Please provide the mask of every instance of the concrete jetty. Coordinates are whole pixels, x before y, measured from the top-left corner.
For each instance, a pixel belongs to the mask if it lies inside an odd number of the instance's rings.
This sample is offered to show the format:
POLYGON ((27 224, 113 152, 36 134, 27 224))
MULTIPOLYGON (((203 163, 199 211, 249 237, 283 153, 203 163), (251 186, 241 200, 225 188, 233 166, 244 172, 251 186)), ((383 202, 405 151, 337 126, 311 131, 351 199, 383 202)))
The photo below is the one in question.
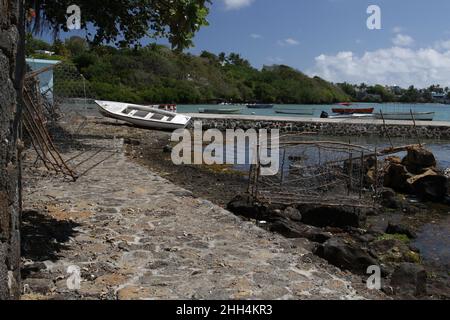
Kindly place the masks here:
POLYGON ((418 135, 422 138, 435 139, 450 139, 450 122, 438 121, 416 121, 416 127, 412 121, 387 120, 385 121, 374 119, 328 119, 305 117, 257 116, 259 115, 230 115, 188 114, 195 120, 202 121, 203 129, 216 128, 222 130, 240 128, 247 129, 249 128, 262 129, 276 128, 283 132, 310 132, 319 133, 324 135, 343 136, 371 136, 375 135, 385 137, 387 136, 409 138, 418 135))

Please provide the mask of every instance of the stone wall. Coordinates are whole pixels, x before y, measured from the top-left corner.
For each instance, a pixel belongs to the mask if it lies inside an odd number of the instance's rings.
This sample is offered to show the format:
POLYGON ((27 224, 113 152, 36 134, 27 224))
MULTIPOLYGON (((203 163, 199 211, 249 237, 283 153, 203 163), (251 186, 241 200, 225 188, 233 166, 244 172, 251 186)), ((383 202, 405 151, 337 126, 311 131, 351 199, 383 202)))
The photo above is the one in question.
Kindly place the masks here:
POLYGON ((20 164, 18 147, 21 113, 20 102, 23 77, 24 63, 23 25, 23 7, 22 0, 0 0, 0 299, 14 299, 19 297, 20 291, 20 218, 21 204, 20 164))
POLYGON ((233 129, 248 129, 252 128, 259 129, 280 129, 281 133, 294 132, 306 132, 319 133, 323 135, 334 136, 364 136, 399 137, 403 138, 416 137, 417 133, 421 138, 438 139, 450 139, 450 123, 446 125, 429 124, 425 126, 419 122, 416 129, 409 121, 402 124, 398 122, 388 122, 385 130, 382 121, 338 121, 319 119, 317 121, 305 120, 297 120, 293 121, 285 120, 261 120, 255 117, 255 120, 245 119, 240 119, 231 117, 228 119, 219 117, 217 118, 194 117, 194 121, 198 120, 202 122, 204 129, 216 128, 220 130, 233 129))

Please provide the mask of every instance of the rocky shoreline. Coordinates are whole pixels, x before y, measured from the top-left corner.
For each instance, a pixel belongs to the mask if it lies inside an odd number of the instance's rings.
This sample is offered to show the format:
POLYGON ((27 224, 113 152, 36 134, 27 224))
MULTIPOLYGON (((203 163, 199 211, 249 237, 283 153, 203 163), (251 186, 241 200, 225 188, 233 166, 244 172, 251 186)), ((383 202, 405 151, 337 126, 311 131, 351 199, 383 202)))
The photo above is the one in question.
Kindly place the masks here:
MULTIPOLYGON (((61 149, 65 159, 73 157, 82 150, 91 150, 92 154, 102 158, 105 152, 112 153, 110 157, 74 183, 65 181, 59 176, 50 173, 42 167, 36 168, 32 166, 35 159, 32 150, 25 155, 23 257, 22 261, 23 287, 23 299, 386 299, 382 292, 368 290, 361 278, 331 265, 311 252, 309 242, 303 239, 289 239, 264 230, 184 188, 177 186, 145 166, 137 163, 145 160, 138 150, 145 142, 153 154, 163 153, 163 148, 158 147, 158 141, 167 141, 167 134, 139 129, 92 118, 72 140, 62 141, 61 149), (79 288, 69 288, 68 283, 76 284, 73 269, 79 271, 79 288)), ((174 177, 166 172, 165 177, 174 177)))

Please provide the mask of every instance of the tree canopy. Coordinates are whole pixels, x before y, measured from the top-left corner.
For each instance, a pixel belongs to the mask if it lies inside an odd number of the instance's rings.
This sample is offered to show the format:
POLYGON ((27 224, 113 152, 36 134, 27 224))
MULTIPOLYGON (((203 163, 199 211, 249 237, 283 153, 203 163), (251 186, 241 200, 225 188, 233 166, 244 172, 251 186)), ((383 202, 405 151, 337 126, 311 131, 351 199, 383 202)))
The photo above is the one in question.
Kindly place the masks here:
MULTIPOLYGON (((88 40, 94 44, 113 43, 117 46, 122 47, 138 43, 143 37, 165 37, 172 43, 172 48, 179 51, 192 45, 192 39, 195 33, 203 26, 208 24, 206 19, 209 12, 208 4, 211 0, 77 0, 76 4, 81 8, 81 27, 87 30, 95 30, 95 33, 88 33, 88 40)), ((51 28, 56 36, 61 31, 67 31, 67 8, 73 4, 73 0, 26 0, 27 7, 35 10, 35 19, 29 23, 29 28, 34 32, 40 32, 44 26, 51 28)))

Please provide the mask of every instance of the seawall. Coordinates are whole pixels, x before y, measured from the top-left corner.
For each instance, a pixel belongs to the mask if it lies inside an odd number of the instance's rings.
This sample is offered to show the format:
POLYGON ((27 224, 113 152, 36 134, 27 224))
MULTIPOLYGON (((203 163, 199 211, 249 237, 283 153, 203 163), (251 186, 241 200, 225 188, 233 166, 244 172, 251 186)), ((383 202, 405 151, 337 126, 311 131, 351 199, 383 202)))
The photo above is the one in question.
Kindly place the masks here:
MULTIPOLYGON (((233 129, 279 129, 282 133, 295 132, 305 132, 318 133, 323 135, 346 136, 366 136, 397 137, 406 138, 419 136, 420 138, 435 139, 450 139, 450 122, 432 121, 417 121, 415 127, 412 121, 397 121, 387 120, 384 125, 382 120, 370 119, 330 119, 310 118, 267 116, 227 115, 189 114, 195 121, 202 121, 203 129, 208 129, 215 128, 220 130, 233 129)), ((193 128, 193 120, 189 125, 193 128)))

